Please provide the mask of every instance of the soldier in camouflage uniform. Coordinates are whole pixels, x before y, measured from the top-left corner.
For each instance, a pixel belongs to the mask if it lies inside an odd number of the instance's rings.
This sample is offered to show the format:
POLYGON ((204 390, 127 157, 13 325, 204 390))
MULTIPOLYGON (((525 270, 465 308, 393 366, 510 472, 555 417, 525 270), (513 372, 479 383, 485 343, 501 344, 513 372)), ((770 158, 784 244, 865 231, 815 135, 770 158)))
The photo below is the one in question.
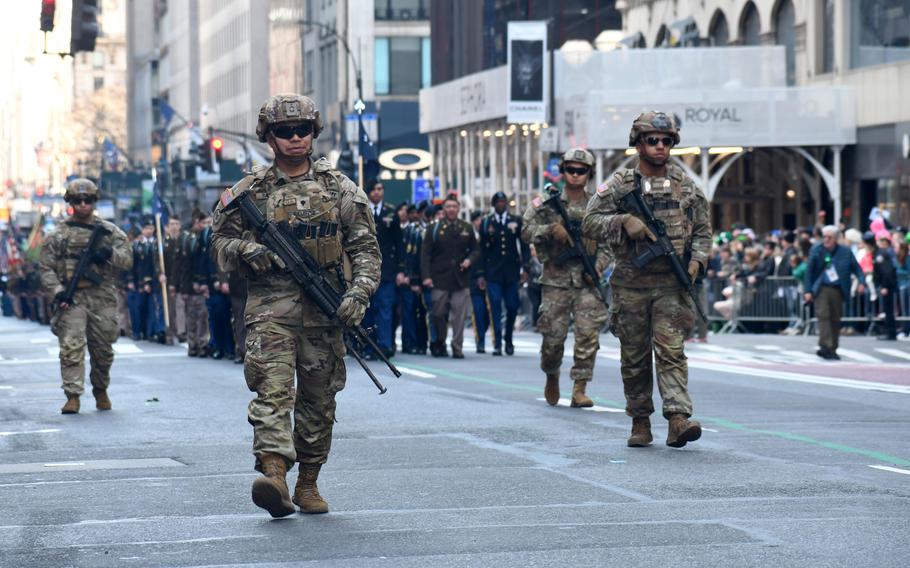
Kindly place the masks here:
MULTIPOLYGON (((585 274, 581 258, 571 255, 572 247, 571 238, 558 213, 544 202, 551 196, 546 193, 534 199, 523 217, 522 239, 535 246, 539 258, 544 266, 540 282, 542 286, 542 301, 539 312, 538 329, 543 335, 541 350, 541 368, 546 375, 545 399, 551 406, 559 402, 559 376, 570 320, 574 315, 574 364, 569 375, 574 381, 571 407, 591 407, 594 403, 586 393, 586 385, 592 379, 596 353, 599 348, 599 334, 607 318, 607 312, 593 281, 585 274)), ((586 150, 576 147, 565 153, 560 161, 560 171, 565 175, 566 185, 560 196, 571 220, 580 224, 593 193, 586 190, 594 164, 594 156, 586 150)), ((587 253, 595 258, 595 267, 600 274, 610 262, 607 246, 586 239, 583 245, 587 253)))
POLYGON ((652 354, 655 361, 658 386, 663 402, 663 415, 669 422, 667 445, 679 448, 701 437, 699 422, 690 420, 692 405, 687 386, 688 374, 684 343, 694 325, 694 309, 686 292, 676 280, 665 257, 657 258, 641 269, 631 262, 656 238, 639 217, 623 208, 622 199, 635 188, 635 173, 641 173, 643 196, 657 218, 665 223, 667 232, 692 281, 706 268, 711 242, 711 232, 705 196, 681 169, 668 163, 670 149, 680 141, 676 119, 660 111, 642 113, 634 122, 628 143, 639 151, 638 168, 619 170, 597 190, 597 194, 590 204, 582 227, 586 236, 608 244, 615 255, 616 265, 611 277, 612 299, 609 327, 621 342, 621 370, 627 404, 625 412, 634 419, 628 447, 644 447, 652 442, 649 416, 654 412, 652 354))
POLYGON ((253 482, 252 500, 276 518, 294 513, 285 479, 287 471, 298 461, 299 473, 293 499, 303 513, 326 513, 329 507, 318 491, 316 479, 329 454, 336 406, 335 395, 346 383, 342 329, 319 310, 293 278, 275 265, 281 261, 260 242, 238 209, 226 207, 237 195, 247 191, 268 219, 289 222, 300 243, 331 274, 350 280, 337 315, 343 321, 352 325, 361 322, 370 297, 378 286, 381 258, 366 194, 323 159, 312 161, 313 142, 324 126, 313 101, 296 93, 272 96, 261 107, 256 131, 260 141, 268 143, 276 155, 274 166, 257 169, 223 194, 214 214, 213 253, 223 271, 239 269, 248 277, 248 295, 244 318, 247 328, 245 368, 246 385, 257 395, 248 407, 248 420, 254 429, 255 468, 264 475, 253 482), (347 256, 350 260, 350 270, 341 270, 347 256))
POLYGON ((54 313, 50 327, 59 340, 62 381, 67 400, 61 411, 64 415, 78 413, 80 406, 80 396, 84 391, 84 353, 87 345, 91 360, 90 380, 97 410, 111 410, 111 402, 107 393, 110 382, 110 370, 114 356, 112 345, 119 337, 116 280, 120 271, 131 269, 133 260, 131 248, 126 236, 116 225, 94 216, 95 204, 98 198, 98 191, 94 183, 87 179, 79 178, 70 182, 65 193, 65 199, 73 208, 74 213, 43 244, 40 260, 40 281, 48 296, 54 298, 54 313), (62 303, 60 297, 73 275, 81 255, 88 243, 92 230, 85 225, 101 225, 111 233, 103 237, 95 248, 90 267, 102 278, 100 285, 83 278, 77 285, 72 304, 62 303))

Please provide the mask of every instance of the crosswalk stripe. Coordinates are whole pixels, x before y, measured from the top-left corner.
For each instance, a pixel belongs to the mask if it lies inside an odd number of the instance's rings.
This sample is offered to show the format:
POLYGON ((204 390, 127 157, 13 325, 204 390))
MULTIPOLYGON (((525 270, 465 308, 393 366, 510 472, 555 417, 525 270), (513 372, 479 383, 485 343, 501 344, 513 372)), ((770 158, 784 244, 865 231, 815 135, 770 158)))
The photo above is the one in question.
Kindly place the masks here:
POLYGON ((872 363, 880 363, 884 362, 880 359, 854 350, 848 349, 838 348, 837 352, 839 355, 848 357, 851 359, 858 361, 872 363))
MULTIPOLYGON (((597 405, 593 405, 595 406, 579 409, 582 410, 597 412, 620 413, 626 412, 622 409, 613 408, 597 405)), ((556 406, 567 407, 571 407, 571 400, 566 398, 560 398, 556 406)), ((538 398, 537 401, 545 401, 545 398, 538 398)))
POLYGON ((888 348, 876 348, 875 351, 888 355, 899 358, 910 360, 910 353, 898 349, 888 348))

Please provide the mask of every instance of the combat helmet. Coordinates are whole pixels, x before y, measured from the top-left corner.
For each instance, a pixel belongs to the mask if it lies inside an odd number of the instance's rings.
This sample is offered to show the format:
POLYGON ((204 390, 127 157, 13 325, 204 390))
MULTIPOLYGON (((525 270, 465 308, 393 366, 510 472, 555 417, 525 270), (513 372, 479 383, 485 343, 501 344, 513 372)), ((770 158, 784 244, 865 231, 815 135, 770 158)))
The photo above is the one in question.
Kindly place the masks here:
POLYGON ((99 192, 94 182, 86 178, 76 178, 68 183, 64 195, 64 199, 68 201, 69 199, 78 195, 94 197, 96 200, 99 196, 99 192))
POLYGON ((567 162, 576 162, 586 164, 589 168, 593 168, 595 164, 595 156, 589 151, 582 148, 571 148, 561 156, 559 163, 559 169, 562 174, 564 167, 567 162))
POLYGON ((650 132, 660 132, 670 134, 676 146, 680 142, 679 129, 679 123, 675 116, 659 111, 652 110, 641 114, 634 120, 629 137, 629 147, 635 146, 638 140, 641 135, 650 132))
POLYGON ((323 129, 323 124, 318 110, 314 101, 308 97, 293 93, 286 93, 272 96, 265 101, 259 111, 256 132, 258 139, 262 142, 266 142, 269 128, 277 124, 289 122, 311 122, 313 126, 313 139, 317 138, 323 129))

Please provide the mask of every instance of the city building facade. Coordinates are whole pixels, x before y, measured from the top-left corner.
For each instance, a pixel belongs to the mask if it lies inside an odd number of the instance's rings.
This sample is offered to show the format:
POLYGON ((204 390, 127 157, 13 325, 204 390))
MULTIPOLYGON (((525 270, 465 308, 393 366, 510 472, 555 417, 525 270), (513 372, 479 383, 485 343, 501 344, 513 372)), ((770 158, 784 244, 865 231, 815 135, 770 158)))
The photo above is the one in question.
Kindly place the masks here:
MULTIPOLYGON (((867 227, 869 213, 874 206, 887 211, 896 225, 910 226, 910 109, 904 100, 910 91, 910 0, 626 0, 616 3, 623 13, 623 30, 628 44, 640 47, 654 47, 779 45, 785 48, 785 67, 788 86, 847 86, 855 89, 856 142, 842 148, 842 212, 848 225, 867 227)), ((721 223, 741 222, 758 224, 762 221, 749 209, 757 200, 780 200, 780 195, 788 196, 794 181, 781 178, 780 171, 803 172, 802 157, 782 158, 778 149, 755 151, 727 173, 716 199, 732 203, 727 211, 717 212, 721 223)), ((797 203, 794 217, 777 216, 772 222, 787 225, 809 222, 817 211, 827 210, 831 220, 832 202, 823 192, 819 199, 797 203)), ((816 148, 812 152, 824 165, 833 165, 833 152, 816 148)))

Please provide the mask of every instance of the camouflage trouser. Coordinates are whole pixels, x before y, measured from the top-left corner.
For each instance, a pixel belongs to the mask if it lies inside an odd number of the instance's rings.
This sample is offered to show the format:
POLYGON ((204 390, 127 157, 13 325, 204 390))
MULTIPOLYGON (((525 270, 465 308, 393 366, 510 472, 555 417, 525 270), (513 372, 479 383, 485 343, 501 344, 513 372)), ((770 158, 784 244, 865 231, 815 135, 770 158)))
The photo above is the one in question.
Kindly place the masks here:
POLYGON ((186 298, 185 310, 186 312, 186 329, 188 348, 191 351, 207 348, 210 334, 209 328, 208 311, 206 304, 205 297, 200 294, 188 294, 186 298))
POLYGON ((665 418, 674 413, 692 416, 692 403, 687 389, 688 374, 687 359, 684 353, 684 342, 693 328, 695 318, 690 299, 679 288, 659 288, 635 289, 613 285, 612 290, 613 304, 610 311, 610 328, 621 342, 621 371, 627 404, 626 413, 633 417, 646 417, 654 412, 652 351, 656 365, 658 388, 663 401, 662 411, 665 418))
POLYGON ((340 328, 285 326, 267 321, 249 324, 246 342, 245 375, 247 385, 257 396, 248 406, 248 420, 254 428, 253 452, 256 457, 256 469, 260 470, 259 458, 264 452, 283 455, 290 466, 295 462, 310 464, 322 464, 326 462, 331 445, 336 404, 334 395, 345 387, 346 373, 343 359, 345 351, 340 328), (294 422, 292 430, 291 413, 292 408, 294 412, 294 422))
POLYGON ((558 372, 562 362, 564 350, 564 343, 567 336, 571 317, 574 316, 574 330, 575 336, 574 363, 569 376, 575 381, 590 381, 592 377, 596 354, 599 348, 599 334, 607 318, 607 312, 595 288, 562 288, 546 285, 542 287, 542 299, 538 320, 538 329, 543 335, 541 349, 541 369, 548 374, 558 372))
POLYGON ((81 395, 84 391, 85 359, 85 349, 87 345, 91 360, 90 380, 93 388, 106 390, 111 382, 109 373, 114 357, 112 345, 119 337, 119 328, 116 295, 95 289, 77 291, 74 304, 64 311, 58 311, 51 320, 51 329, 59 339, 62 382, 62 389, 68 394, 81 395))

